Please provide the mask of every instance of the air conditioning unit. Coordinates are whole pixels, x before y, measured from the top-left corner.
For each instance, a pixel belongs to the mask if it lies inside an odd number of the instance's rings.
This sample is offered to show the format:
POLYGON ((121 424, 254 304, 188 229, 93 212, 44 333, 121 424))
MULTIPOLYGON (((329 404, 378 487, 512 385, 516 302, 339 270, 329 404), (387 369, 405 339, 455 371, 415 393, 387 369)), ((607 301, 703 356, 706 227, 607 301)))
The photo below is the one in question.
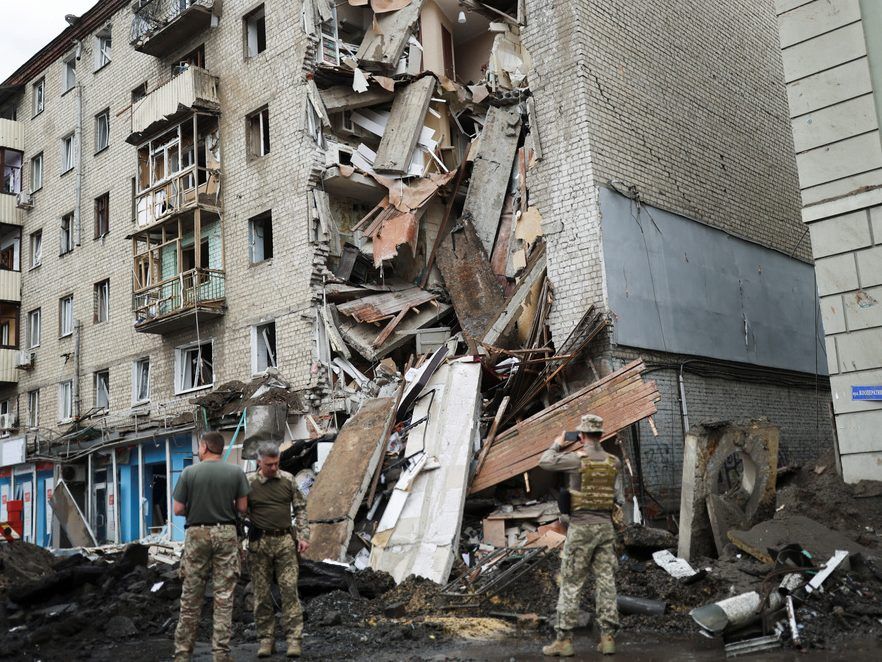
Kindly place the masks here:
POLYGON ((26 192, 19 192, 16 197, 16 204, 18 208, 23 209, 32 209, 34 205, 33 204, 33 199, 31 194, 26 192))
POLYGON ((75 483, 79 482, 81 483, 86 481, 86 466, 81 464, 70 464, 61 466, 61 478, 67 483, 75 483))
POLYGON ((32 367, 34 362, 35 354, 34 352, 26 351, 19 351, 16 367, 22 369, 28 369, 32 367))
POLYGON ((0 414, 0 430, 5 431, 11 430, 15 428, 15 415, 11 413, 4 414, 0 414))

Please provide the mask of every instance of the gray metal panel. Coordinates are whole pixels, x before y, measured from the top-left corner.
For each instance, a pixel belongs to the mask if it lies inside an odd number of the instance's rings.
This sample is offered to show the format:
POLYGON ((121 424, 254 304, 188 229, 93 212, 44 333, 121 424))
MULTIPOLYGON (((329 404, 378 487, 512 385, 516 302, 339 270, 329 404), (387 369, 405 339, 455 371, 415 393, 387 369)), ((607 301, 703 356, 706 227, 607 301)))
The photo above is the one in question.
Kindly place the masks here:
POLYGON ((615 341, 620 345, 707 357, 812 373, 817 365, 822 375, 827 373, 820 314, 816 316, 817 303, 812 266, 778 252, 738 238, 673 213, 646 206, 638 215, 635 202, 609 189, 601 188, 603 247, 609 307, 614 314, 615 341))

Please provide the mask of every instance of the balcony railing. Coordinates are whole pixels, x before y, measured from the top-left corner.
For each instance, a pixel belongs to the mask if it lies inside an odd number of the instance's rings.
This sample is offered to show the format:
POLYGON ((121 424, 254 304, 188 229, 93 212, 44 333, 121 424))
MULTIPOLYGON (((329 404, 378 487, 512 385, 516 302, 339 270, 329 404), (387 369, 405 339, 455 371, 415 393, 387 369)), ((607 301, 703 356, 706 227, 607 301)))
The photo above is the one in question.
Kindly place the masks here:
MULTIPOLYGON (((187 313, 197 311, 211 315, 222 315, 225 296, 225 275, 222 270, 197 268, 179 274, 133 293, 133 307, 135 314, 135 330, 162 332, 166 329, 157 328, 156 322, 187 313)), ((168 331, 173 329, 168 325, 168 331)))
POLYGON ((219 207, 220 183, 219 172, 196 166, 192 166, 178 173, 171 178, 159 183, 136 196, 137 228, 142 229, 176 213, 191 209, 199 205, 214 208, 219 207))
POLYGON ((20 271, 0 268, 0 301, 21 302, 21 275, 20 271))
POLYGON ((135 49, 157 57, 162 57, 188 39, 211 25, 211 15, 217 13, 215 0, 148 0, 135 9, 130 35, 130 40, 135 49))

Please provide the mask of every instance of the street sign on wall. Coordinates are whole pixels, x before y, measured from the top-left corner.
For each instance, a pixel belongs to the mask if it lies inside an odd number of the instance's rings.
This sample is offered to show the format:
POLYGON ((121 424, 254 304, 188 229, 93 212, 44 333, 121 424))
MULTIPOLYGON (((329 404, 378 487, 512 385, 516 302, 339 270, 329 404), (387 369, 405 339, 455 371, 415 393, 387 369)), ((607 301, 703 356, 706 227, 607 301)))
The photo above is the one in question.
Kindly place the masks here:
POLYGON ((878 401, 882 401, 882 385, 871 386, 870 384, 866 386, 852 386, 852 400, 878 401))

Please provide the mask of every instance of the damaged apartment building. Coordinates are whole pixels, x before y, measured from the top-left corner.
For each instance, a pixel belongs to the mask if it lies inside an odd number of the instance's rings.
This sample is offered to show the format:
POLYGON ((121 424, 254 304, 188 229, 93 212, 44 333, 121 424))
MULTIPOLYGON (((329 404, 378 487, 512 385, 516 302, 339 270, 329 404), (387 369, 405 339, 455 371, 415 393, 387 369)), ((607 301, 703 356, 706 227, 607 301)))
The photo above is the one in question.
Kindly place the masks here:
MULTIPOLYGON (((101 0, 0 85, 2 349, 2 499, 25 501, 25 538, 44 545, 64 543, 51 508, 80 509, 95 542, 132 540, 153 532, 182 540, 183 518, 169 517, 172 490, 202 429, 221 429, 230 440, 228 459, 243 460, 251 440, 274 435, 291 448, 304 440, 331 439, 349 417, 371 414, 410 369, 447 352, 446 372, 468 384, 470 399, 448 386, 450 412, 485 412, 464 427, 498 432, 640 359, 658 387, 658 406, 622 423, 645 487, 664 508, 678 503, 684 437, 691 424, 764 418, 780 428, 783 463, 812 456, 831 441, 829 386, 809 246, 802 227, 776 29, 763 0, 727 4, 528 0, 101 0), (488 384, 521 381, 504 404, 488 384)), ((413 418, 429 405, 412 393, 413 418)))

